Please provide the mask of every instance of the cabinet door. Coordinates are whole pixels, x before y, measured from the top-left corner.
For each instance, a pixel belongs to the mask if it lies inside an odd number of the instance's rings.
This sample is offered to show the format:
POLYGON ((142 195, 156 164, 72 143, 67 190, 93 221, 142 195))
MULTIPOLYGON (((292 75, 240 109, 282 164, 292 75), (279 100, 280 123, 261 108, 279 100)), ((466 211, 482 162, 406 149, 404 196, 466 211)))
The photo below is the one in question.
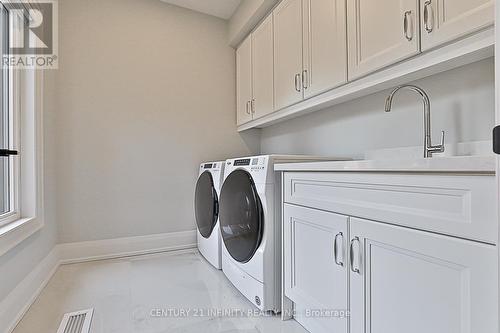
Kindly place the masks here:
POLYGON ((418 0, 348 0, 348 12, 347 16, 348 28, 349 74, 350 79, 357 78, 402 60, 419 53, 419 13, 418 0))
POLYGON ((496 247, 449 237, 398 227, 351 218, 350 223, 351 238, 350 251, 352 255, 350 262, 351 332, 356 333, 483 333, 498 332, 497 327, 497 254, 496 247))
POLYGON ((303 99, 301 76, 303 64, 302 61, 302 0, 285 0, 277 6, 273 12, 274 20, 274 74, 275 82, 274 86, 275 92, 275 109, 278 110, 298 102, 303 99))
POLYGON ((270 113, 274 111, 274 100, 273 95, 274 91, 273 78, 273 18, 271 14, 252 34, 252 51, 253 73, 253 111, 254 113, 253 118, 255 119, 270 113))
POLYGON ((303 84, 305 99, 333 88, 347 81, 346 10, 346 4, 345 0, 303 0, 303 18, 304 28, 303 32, 304 40, 303 56, 304 61, 303 84))
POLYGON ((284 209, 284 243, 285 295, 294 302, 296 311, 295 319, 311 332, 330 332, 347 333, 348 323, 347 311, 348 303, 348 276, 346 247, 348 239, 347 217, 312 209, 285 204, 284 209), (306 313, 312 309, 326 311, 323 313, 306 313))
POLYGON ((236 51, 237 83, 237 124, 240 125, 252 120, 251 106, 252 94, 252 77, 251 38, 249 37, 243 41, 236 51))
POLYGON ((421 0, 421 4, 422 50, 426 50, 473 32, 482 28, 493 25, 494 21, 494 0, 421 0))

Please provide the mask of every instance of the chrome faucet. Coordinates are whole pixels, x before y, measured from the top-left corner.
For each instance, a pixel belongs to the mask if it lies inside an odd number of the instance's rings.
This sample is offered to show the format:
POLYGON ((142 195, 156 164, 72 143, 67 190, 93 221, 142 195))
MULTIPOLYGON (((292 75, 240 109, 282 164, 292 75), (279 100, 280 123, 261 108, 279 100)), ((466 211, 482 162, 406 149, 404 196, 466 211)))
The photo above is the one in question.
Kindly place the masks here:
POLYGON ((385 109, 386 112, 390 112, 392 108, 392 104, 394 96, 399 90, 403 89, 407 89, 411 90, 420 94, 423 100, 424 108, 424 158, 430 158, 435 153, 442 153, 445 151, 445 147, 444 143, 445 139, 445 133, 443 130, 441 133, 441 141, 439 145, 435 146, 432 145, 431 134, 431 125, 430 104, 430 100, 426 92, 422 89, 416 86, 412 85, 401 85, 403 86, 396 87, 389 95, 386 100, 385 109))

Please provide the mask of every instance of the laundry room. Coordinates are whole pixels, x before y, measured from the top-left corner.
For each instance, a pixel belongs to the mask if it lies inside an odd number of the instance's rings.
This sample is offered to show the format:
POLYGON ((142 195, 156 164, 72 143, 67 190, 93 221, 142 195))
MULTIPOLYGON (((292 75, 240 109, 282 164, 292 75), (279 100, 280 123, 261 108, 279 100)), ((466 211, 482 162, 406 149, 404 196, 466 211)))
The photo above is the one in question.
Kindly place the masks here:
POLYGON ((493 0, 380 0, 0 0, 0 47, 2 54, 0 93, 0 333, 220 332, 451 333, 499 333, 499 280, 500 107, 498 102, 499 64, 496 57, 500 12, 493 0))

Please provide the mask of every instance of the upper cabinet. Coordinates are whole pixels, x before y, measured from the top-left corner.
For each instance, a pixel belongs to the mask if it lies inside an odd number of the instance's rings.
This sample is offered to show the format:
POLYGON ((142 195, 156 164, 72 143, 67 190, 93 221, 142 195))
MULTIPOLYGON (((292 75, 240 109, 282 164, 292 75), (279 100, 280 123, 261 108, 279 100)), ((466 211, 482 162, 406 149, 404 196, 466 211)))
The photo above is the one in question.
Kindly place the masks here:
POLYGON ((270 15, 252 34, 252 58, 253 64, 252 69, 253 77, 252 81, 253 87, 253 112, 254 110, 253 119, 259 118, 274 111, 273 78, 273 19, 270 15))
POLYGON ((347 18, 348 22, 349 79, 355 79, 415 55, 421 51, 425 51, 489 26, 494 23, 494 0, 455 0, 451 1, 441 0, 383 0, 379 1, 365 0, 348 0, 347 18))
POLYGON ((240 125, 270 113, 274 110, 273 83, 273 25, 272 16, 269 16, 248 38, 243 41, 236 51, 237 73, 237 124, 240 125))
POLYGON ((251 104, 252 96, 252 71, 251 48, 251 38, 249 37, 244 40, 236 52, 236 64, 237 86, 237 124, 240 125, 252 120, 251 104))
POLYGON ((349 60, 349 79, 354 79, 419 53, 419 0, 348 0, 347 16, 349 60))
POLYGON ((273 11, 274 23, 274 56, 274 71, 275 83, 274 87, 275 97, 275 109, 280 109, 300 101, 303 99, 301 77, 303 68, 302 49, 302 0, 285 0, 273 11))
POLYGON ((284 0, 273 12, 274 19, 275 85, 276 110, 281 109, 332 88, 346 82, 347 78, 346 72, 347 66, 345 15, 345 0, 284 0))
POLYGON ((381 90, 388 86, 405 83, 493 56, 494 36, 491 28, 494 22, 494 0, 282 0, 274 9, 241 44, 237 51, 237 110, 239 131, 257 127, 263 127, 279 121, 361 97, 381 90))
POLYGON ((347 66, 346 25, 346 4, 345 0, 303 0, 303 31, 304 43, 303 48, 304 70, 303 75, 304 97, 308 98, 347 82, 347 66))
POLYGON ((451 1, 441 0, 421 0, 421 4, 422 50, 424 51, 434 47, 491 25, 494 23, 494 0, 455 0, 451 1))

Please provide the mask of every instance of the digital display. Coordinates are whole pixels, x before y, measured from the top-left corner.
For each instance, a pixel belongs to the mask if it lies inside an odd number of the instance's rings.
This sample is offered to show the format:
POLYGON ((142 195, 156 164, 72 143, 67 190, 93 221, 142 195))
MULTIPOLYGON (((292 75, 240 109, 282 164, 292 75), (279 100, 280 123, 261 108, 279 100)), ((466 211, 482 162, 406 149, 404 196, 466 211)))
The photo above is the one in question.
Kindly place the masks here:
POLYGON ((242 159, 240 160, 235 160, 234 165, 235 166, 246 166, 250 165, 250 159, 242 159))
POLYGON ((211 169, 213 166, 213 164, 204 164, 204 169, 211 169))

